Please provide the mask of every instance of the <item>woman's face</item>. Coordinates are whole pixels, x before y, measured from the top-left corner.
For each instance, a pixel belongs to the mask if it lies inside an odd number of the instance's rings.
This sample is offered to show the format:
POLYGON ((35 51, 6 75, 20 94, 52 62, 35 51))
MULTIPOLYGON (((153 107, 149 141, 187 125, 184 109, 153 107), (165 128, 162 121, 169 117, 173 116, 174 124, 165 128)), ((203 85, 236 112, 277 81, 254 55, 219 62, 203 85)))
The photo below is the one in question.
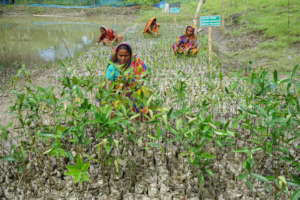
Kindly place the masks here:
POLYGON ((157 24, 156 23, 156 19, 153 20, 151 25, 157 24))
POLYGON ((118 64, 125 64, 129 62, 130 60, 130 53, 125 49, 121 49, 117 52, 117 56, 118 64))
POLYGON ((105 29, 104 28, 100 28, 100 31, 103 35, 105 33, 105 29))
POLYGON ((188 36, 192 36, 194 33, 194 29, 192 27, 188 27, 186 31, 186 35, 188 36))

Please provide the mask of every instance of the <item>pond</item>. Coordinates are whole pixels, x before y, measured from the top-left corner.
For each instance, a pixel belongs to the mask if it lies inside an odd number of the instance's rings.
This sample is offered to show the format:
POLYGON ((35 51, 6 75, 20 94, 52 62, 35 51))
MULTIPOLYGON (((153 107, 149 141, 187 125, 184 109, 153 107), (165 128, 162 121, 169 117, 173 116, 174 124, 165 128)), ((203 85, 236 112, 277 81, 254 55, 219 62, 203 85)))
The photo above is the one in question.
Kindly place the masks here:
POLYGON ((13 62, 20 61, 20 63, 32 64, 41 61, 52 61, 70 56, 74 56, 75 53, 82 50, 87 46, 94 42, 98 36, 98 30, 99 24, 81 19, 74 20, 74 19, 59 18, 23 17, 0 17, 0 41, 1 45, 0 50, 0 64, 4 65, 13 62))
POLYGON ((55 61, 59 59, 63 59, 67 57, 72 57, 82 51, 86 51, 88 47, 95 44, 99 36, 99 26, 103 24, 118 30, 112 23, 116 20, 108 20, 107 18, 99 17, 82 18, 78 17, 69 18, 67 17, 54 17, 38 16, 34 17, 30 16, 1 16, 0 20, 0 68, 1 82, 3 82, 3 77, 6 77, 22 65, 29 66, 55 61))

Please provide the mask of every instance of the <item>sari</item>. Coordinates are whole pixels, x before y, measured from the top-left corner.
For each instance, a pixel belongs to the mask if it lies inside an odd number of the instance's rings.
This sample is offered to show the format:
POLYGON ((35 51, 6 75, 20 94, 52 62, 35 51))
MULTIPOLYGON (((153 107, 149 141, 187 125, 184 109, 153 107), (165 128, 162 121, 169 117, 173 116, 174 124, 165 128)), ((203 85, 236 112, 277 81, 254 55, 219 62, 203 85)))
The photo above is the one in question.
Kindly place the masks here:
MULTIPOLYGON (((196 35, 194 33, 192 36, 188 36, 185 34, 184 34, 177 39, 176 43, 174 43, 172 47, 174 52, 177 56, 178 54, 191 55, 196 55, 198 52, 199 51, 197 39, 196 35)), ((191 27, 193 28, 192 26, 188 26, 187 28, 191 27)))
POLYGON ((153 18, 149 19, 145 26, 143 33, 154 34, 158 34, 160 25, 159 23, 154 22, 156 19, 156 17, 151 17, 153 18))
POLYGON ((105 30, 105 33, 103 33, 99 36, 98 43, 103 42, 104 45, 110 44, 114 42, 118 42, 117 43, 121 42, 124 38, 123 36, 116 34, 116 32, 111 29, 104 27, 106 26, 103 26, 99 27, 105 30))
POLYGON ((147 69, 147 67, 143 61, 137 56, 133 56, 133 58, 131 62, 128 67, 125 67, 125 65, 122 65, 114 63, 111 61, 109 61, 106 71, 105 75, 107 80, 113 81, 122 80, 127 81, 128 85, 129 86, 141 79, 142 79, 147 69))
POLYGON ((144 101, 145 103, 151 94, 151 91, 143 85, 143 78, 145 78, 147 74, 148 68, 144 62, 137 56, 133 56, 133 57, 129 65, 123 65, 117 64, 111 61, 109 61, 105 74, 106 79, 113 82, 114 87, 115 91, 121 94, 121 96, 126 97, 133 103, 132 108, 133 112, 139 113, 148 114, 148 108, 144 106, 144 101))

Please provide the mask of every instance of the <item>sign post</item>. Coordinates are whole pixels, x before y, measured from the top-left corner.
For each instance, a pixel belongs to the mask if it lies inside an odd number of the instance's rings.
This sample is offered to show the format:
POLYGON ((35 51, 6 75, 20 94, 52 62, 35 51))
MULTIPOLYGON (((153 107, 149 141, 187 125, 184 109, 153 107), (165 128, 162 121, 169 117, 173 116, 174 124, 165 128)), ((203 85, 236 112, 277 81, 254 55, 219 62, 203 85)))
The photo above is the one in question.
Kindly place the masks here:
POLYGON ((200 19, 200 26, 203 27, 208 27, 208 57, 209 69, 210 73, 212 71, 211 67, 212 59, 212 27, 216 27, 221 26, 221 16, 217 15, 218 16, 201 16, 200 19))
POLYGON ((209 54, 208 60, 210 71, 211 71, 212 55, 212 27, 210 27, 212 26, 208 27, 208 56, 209 54))

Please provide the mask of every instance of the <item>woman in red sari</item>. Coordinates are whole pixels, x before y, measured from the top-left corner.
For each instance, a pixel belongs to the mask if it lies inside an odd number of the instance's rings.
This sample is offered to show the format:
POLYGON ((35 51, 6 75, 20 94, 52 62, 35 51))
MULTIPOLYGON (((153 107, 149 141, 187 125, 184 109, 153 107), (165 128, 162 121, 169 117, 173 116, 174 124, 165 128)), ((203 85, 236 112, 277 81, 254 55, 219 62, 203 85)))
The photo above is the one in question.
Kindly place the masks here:
POLYGON ((103 43, 103 45, 111 45, 119 43, 125 38, 121 35, 116 34, 116 32, 111 29, 106 28, 105 26, 101 26, 100 29, 101 34, 98 40, 98 44, 103 43))
POLYGON ((155 36, 159 35, 159 29, 160 25, 161 24, 157 23, 157 21, 156 17, 152 17, 146 24, 143 32, 145 34, 153 35, 155 36))

